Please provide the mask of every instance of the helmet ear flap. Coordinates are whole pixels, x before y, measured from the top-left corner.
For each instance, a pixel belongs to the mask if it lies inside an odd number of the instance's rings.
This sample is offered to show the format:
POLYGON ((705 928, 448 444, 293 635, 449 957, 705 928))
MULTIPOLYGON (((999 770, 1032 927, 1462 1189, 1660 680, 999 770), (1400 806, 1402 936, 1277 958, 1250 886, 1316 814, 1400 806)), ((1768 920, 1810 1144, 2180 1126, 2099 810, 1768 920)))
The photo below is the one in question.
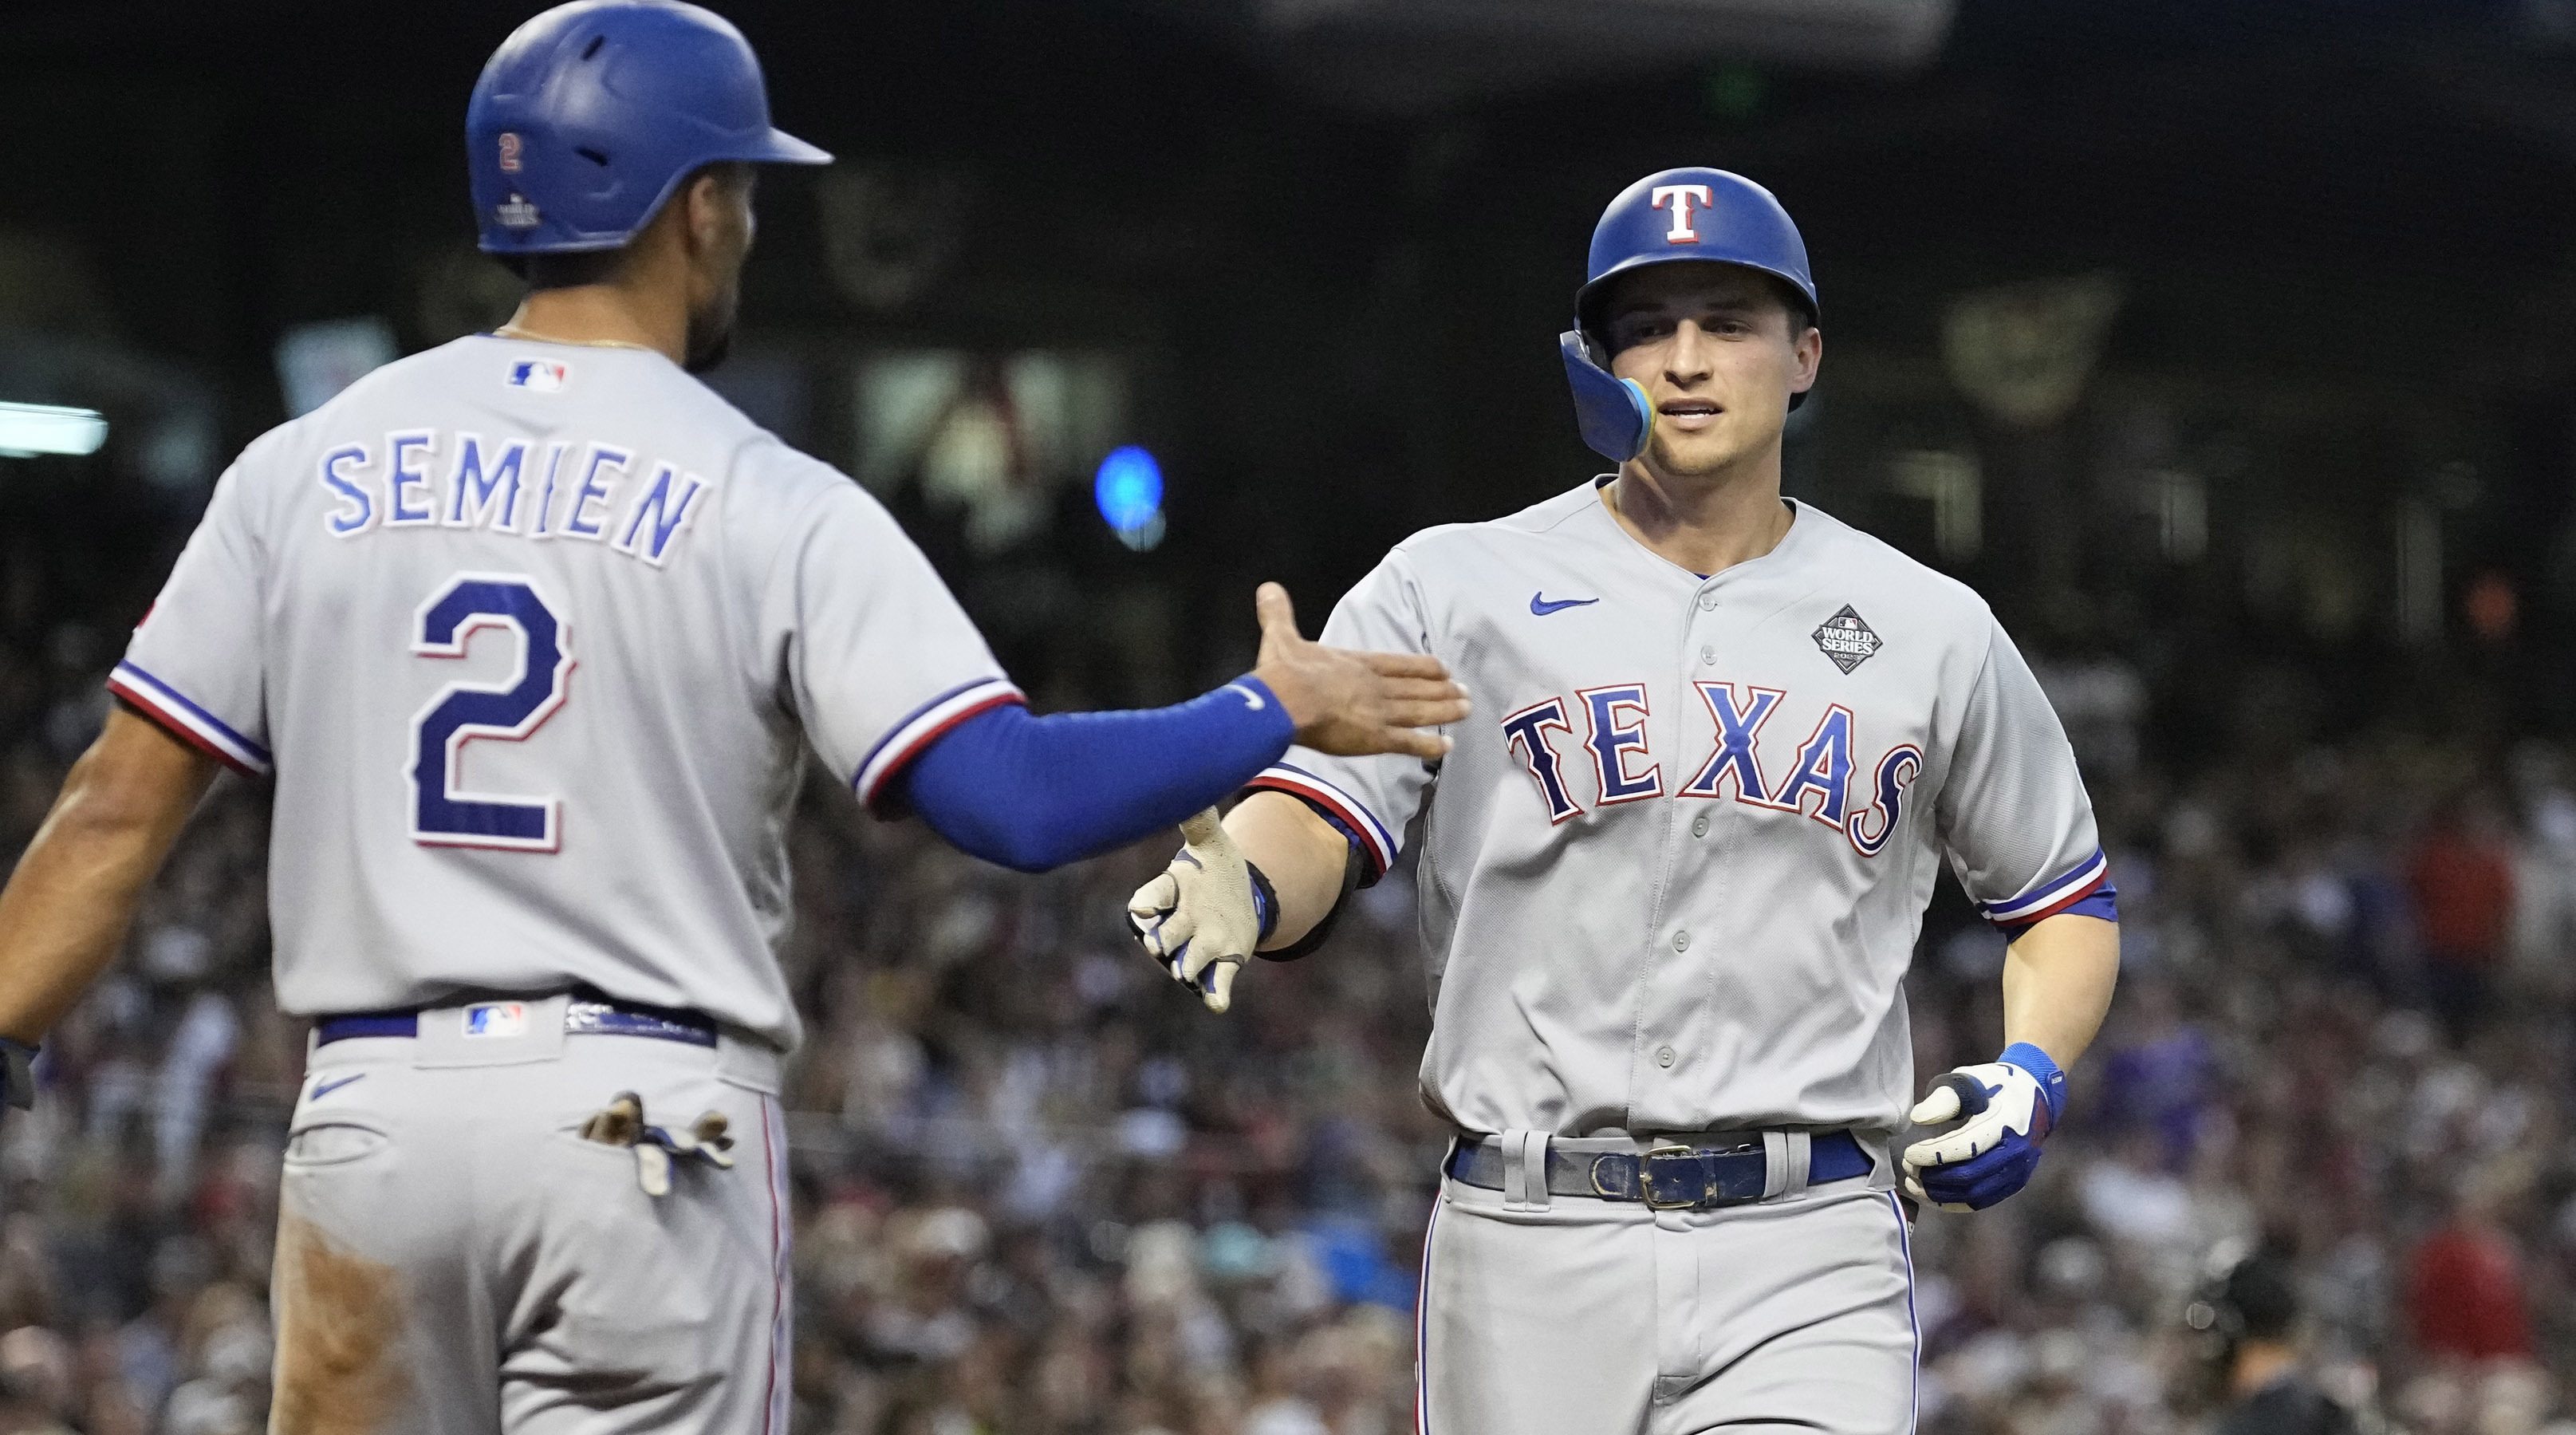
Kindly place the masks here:
POLYGON ((1575 404, 1581 435, 1589 448, 1614 462, 1624 463, 1644 453, 1651 427, 1653 407, 1644 390, 1635 381, 1612 376, 1597 355, 1598 347, 1578 328, 1560 334, 1560 349, 1575 404))

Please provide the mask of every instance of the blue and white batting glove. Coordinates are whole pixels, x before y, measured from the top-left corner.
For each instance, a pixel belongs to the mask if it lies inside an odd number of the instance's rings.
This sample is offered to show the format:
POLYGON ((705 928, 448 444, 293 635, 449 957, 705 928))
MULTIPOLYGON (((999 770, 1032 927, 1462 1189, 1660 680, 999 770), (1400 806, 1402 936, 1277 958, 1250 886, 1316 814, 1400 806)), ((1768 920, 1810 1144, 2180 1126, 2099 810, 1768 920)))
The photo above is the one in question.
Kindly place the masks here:
POLYGON ((1129 902, 1128 916, 1141 944, 1176 980, 1196 991, 1213 1012, 1227 1011, 1234 979, 1271 925, 1262 883, 1220 822, 1216 809, 1209 807, 1181 825, 1185 844, 1165 872, 1138 889, 1129 902))
POLYGON ((1958 1213, 1986 1209, 2024 1188, 2042 1155, 2042 1143, 2064 1112, 2066 1077, 2044 1051, 2029 1043, 2014 1043, 1993 1062, 1961 1067, 1943 1075, 1909 1116, 1918 1126, 1960 1121, 1952 1130, 1909 1146, 1903 1156, 1905 1190, 1915 1198, 1958 1213))

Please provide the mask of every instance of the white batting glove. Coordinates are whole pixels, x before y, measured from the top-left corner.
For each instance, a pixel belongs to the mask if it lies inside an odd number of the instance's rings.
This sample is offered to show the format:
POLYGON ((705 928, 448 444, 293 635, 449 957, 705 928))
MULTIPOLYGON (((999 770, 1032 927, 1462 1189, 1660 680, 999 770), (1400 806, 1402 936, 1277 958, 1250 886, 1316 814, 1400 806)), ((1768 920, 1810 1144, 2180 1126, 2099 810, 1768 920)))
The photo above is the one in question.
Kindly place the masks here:
POLYGON ((1194 988, 1211 1011, 1226 1012, 1236 974, 1260 941, 1263 922, 1257 892, 1247 862, 1211 806, 1181 824, 1185 844, 1165 872, 1138 889, 1128 905, 1129 919, 1146 951, 1166 966, 1175 980, 1194 988))
POLYGON ((1958 1213, 1986 1209, 2020 1190, 2028 1182, 2042 1154, 2042 1144, 2064 1109, 2065 1075, 2043 1051, 2028 1043, 2015 1043, 1995 1061, 1957 1068, 1938 1079, 1933 1089, 1909 1114, 1918 1126, 1960 1121, 1951 1130, 1908 1147, 1903 1155, 1905 1189, 1912 1197, 1958 1213))

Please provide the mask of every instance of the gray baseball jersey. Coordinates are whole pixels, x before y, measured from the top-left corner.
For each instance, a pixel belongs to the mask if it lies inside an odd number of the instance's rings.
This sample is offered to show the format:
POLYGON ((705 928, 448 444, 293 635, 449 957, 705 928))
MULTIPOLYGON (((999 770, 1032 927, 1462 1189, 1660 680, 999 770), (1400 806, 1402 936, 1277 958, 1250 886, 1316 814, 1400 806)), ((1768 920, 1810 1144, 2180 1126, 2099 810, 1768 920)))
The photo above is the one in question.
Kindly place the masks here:
POLYGON ((864 802, 912 754, 967 714, 1020 698, 926 560, 876 502, 829 466, 787 448, 659 353, 470 337, 388 366, 252 444, 229 471, 110 685, 125 699, 236 769, 276 775, 270 881, 278 1000, 291 1013, 407 1008, 463 991, 545 992, 582 982, 628 1002, 698 1009, 786 1048, 799 1028, 774 952, 790 917, 784 835, 808 742, 864 802))
POLYGON ((1421 918, 1435 1020, 1420 1079, 1429 1106, 1469 1132, 1645 1133, 1796 1125, 1894 1131, 1911 1099, 1910 1035, 1901 985, 1943 855, 1992 921, 2025 922, 2075 904, 2102 884, 2107 870, 2073 754, 2027 666, 1977 595, 1804 503, 1774 551, 1706 578, 1681 569, 1631 539, 1589 483, 1501 521, 1432 529, 1406 541, 1341 601, 1324 633, 1331 644, 1437 654, 1480 702, 1438 767, 1400 756, 1338 759, 1297 748, 1255 784, 1299 794, 1335 817, 1382 870, 1419 813, 1421 918))

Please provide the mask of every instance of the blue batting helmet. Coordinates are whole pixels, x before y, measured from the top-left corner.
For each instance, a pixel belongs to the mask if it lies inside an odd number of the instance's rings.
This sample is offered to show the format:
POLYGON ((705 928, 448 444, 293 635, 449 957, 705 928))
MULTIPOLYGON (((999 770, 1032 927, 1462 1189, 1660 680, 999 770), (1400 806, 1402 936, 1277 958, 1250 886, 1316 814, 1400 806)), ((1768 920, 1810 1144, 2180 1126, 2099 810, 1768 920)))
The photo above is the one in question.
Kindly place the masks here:
MULTIPOLYGON (((1820 310, 1804 244, 1791 219, 1769 190, 1737 174, 1712 168, 1679 168, 1652 174, 1632 184, 1612 201, 1595 227, 1585 283, 1576 293, 1575 327, 1560 336, 1560 349, 1574 393, 1578 419, 1587 446, 1622 464, 1645 450, 1653 408, 1641 386, 1610 374, 1600 311, 1613 278, 1646 265, 1678 261, 1715 261, 1746 266, 1781 280, 1803 300, 1811 323, 1820 310)), ((1802 392, 1789 398, 1792 410, 1805 399, 1802 392)))
POLYGON ((470 100, 466 125, 472 193, 484 251, 507 256, 620 248, 648 223, 688 174, 717 161, 828 164, 830 154, 773 127, 759 61, 739 30, 711 11, 674 0, 578 0, 543 12, 514 31, 483 68, 470 100))

